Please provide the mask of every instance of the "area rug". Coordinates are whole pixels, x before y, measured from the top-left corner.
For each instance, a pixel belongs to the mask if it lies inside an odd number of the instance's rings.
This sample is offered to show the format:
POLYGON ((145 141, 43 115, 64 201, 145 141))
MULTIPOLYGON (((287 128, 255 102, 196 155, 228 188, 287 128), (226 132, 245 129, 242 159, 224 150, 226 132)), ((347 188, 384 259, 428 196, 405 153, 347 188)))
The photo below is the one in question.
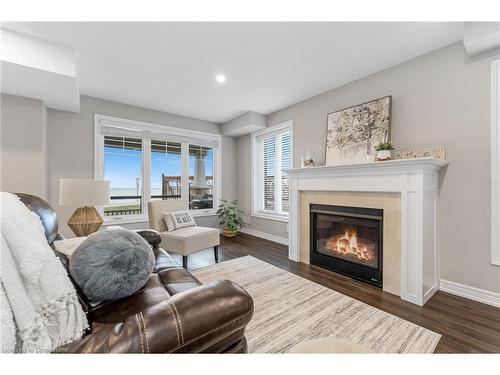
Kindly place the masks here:
POLYGON ((285 353, 304 341, 330 337, 363 346, 376 353, 432 353, 440 339, 441 335, 320 285, 250 256, 245 256, 193 271, 194 275, 202 282, 220 279, 226 279, 236 282, 250 294, 254 301, 254 315, 247 328, 246 335, 250 353, 285 353))

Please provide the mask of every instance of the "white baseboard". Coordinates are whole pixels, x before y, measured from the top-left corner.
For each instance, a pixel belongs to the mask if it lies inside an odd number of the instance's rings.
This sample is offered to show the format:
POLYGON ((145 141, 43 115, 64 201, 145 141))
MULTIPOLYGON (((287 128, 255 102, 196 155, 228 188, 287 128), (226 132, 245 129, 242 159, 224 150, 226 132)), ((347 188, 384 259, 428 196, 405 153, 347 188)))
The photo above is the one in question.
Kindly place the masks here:
POLYGON ((497 293, 457 283, 445 280, 440 280, 440 285, 439 290, 459 296, 476 301, 497 307, 500 307, 500 293, 497 293))
POLYGON ((288 246, 289 244, 289 239, 287 238, 277 236, 273 235, 263 232, 244 227, 244 228, 240 229, 240 232, 251 235, 261 238, 284 245, 288 246))

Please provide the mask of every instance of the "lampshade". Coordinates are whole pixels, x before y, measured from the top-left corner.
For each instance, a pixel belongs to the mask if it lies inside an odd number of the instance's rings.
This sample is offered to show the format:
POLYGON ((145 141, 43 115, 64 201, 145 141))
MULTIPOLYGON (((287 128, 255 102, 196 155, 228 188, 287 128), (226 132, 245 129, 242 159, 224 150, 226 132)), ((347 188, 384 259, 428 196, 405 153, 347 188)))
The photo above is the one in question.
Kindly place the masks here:
POLYGON ((105 205, 110 203, 110 181, 86 179, 60 179, 60 185, 59 204, 65 206, 73 206, 77 207, 90 206, 88 207, 105 205))

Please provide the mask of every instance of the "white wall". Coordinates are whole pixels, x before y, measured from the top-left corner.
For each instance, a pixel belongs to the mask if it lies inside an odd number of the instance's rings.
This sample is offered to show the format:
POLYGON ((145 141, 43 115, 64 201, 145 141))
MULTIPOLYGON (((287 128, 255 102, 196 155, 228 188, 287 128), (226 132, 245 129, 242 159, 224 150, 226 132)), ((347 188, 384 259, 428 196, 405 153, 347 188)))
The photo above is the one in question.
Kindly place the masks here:
POLYGON ((0 190, 11 192, 21 192, 35 195, 45 198, 47 197, 47 144, 46 140, 47 132, 47 111, 43 101, 10 95, 1 94, 1 167, 0 190))
POLYGON ((238 190, 237 167, 238 167, 237 160, 237 142, 235 138, 229 137, 223 137, 222 142, 222 189, 222 199, 231 200, 238 199, 238 190))
MULTIPOLYGON (((169 126, 220 134, 220 125, 204 121, 146 109, 86 96, 81 96, 81 113, 73 113, 48 109, 48 161, 49 167, 48 174, 49 202, 56 210, 59 216, 60 230, 65 236, 74 236, 66 223, 75 208, 59 206, 59 178, 93 178, 94 172, 94 113, 160 124, 169 126)), ((235 170, 235 140, 224 136, 222 142, 222 197, 232 199, 236 197, 235 170)), ((215 216, 195 218, 200 225, 217 226, 217 221, 215 216)), ((149 225, 145 222, 125 226, 132 229, 145 228, 149 225)))
MULTIPOLYGON (((439 231, 441 279, 447 280, 495 292, 500 292, 500 267, 491 265, 490 236, 490 67, 492 58, 473 62, 466 58, 462 44, 457 43, 431 53, 372 75, 276 112, 268 116, 268 127, 292 119, 294 123, 294 165, 299 167, 301 150, 315 150, 319 164, 324 163, 327 113, 387 95, 392 95, 392 140, 399 150, 445 145, 450 164, 442 179, 441 193, 438 210, 440 225, 439 231)), ((245 209, 250 213, 250 136, 238 138, 238 155, 239 197, 245 209)), ((286 236, 286 224, 274 221, 252 218, 251 228, 277 236, 286 236)))

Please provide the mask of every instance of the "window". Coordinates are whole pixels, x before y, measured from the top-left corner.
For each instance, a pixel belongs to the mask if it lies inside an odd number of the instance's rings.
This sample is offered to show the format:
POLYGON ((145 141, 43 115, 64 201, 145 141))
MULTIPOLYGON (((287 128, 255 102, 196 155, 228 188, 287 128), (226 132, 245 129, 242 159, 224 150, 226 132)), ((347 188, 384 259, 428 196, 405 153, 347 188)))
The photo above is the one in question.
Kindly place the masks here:
POLYGON ((213 208, 213 149, 211 148, 197 145, 189 145, 189 205, 190 209, 209 209, 213 208))
POLYGON ((112 194, 111 199, 111 205, 104 207, 104 216, 139 215, 143 212, 142 201, 142 139, 134 138, 111 136, 104 136, 104 179, 110 181, 112 194))
POLYGON ((291 122, 268 128, 261 132, 254 133, 252 137, 253 167, 253 216, 262 217, 286 221, 288 220, 289 204, 289 180, 282 170, 292 167, 292 125, 291 122))
POLYGON ((192 131, 99 115, 95 115, 95 178, 111 180, 111 195, 110 204, 101 209, 106 222, 120 221, 124 222, 145 221, 147 217, 147 202, 151 200, 185 199, 195 216, 206 215, 215 215, 219 198, 218 179, 220 172, 220 135, 192 131))
POLYGON ((151 193, 151 199, 180 199, 182 195, 182 166, 181 151, 182 147, 181 143, 171 142, 159 140, 151 140, 151 171, 150 175, 151 193))

